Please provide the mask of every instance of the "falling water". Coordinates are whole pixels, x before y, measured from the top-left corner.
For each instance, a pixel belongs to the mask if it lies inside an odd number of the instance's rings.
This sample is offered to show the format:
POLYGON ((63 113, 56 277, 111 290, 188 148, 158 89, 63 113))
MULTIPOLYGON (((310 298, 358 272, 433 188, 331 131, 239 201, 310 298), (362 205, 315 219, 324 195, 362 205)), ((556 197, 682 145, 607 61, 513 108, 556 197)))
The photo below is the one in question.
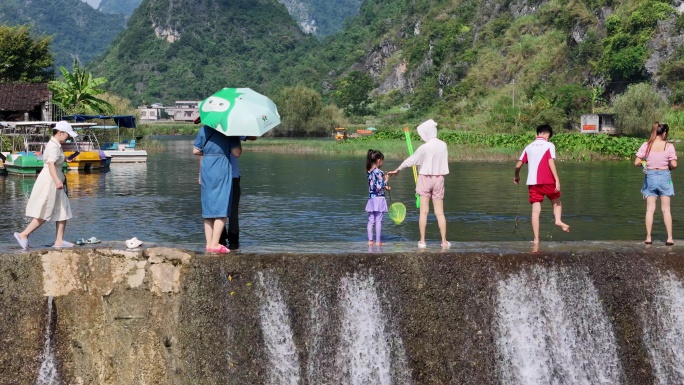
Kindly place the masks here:
POLYGON ((259 272, 257 276, 259 287, 260 306, 259 307, 260 323, 266 347, 266 353, 269 361, 268 372, 268 385, 296 385, 300 383, 300 367, 297 349, 294 342, 289 311, 282 295, 282 290, 276 277, 270 273, 259 272))
POLYGON ((401 340, 393 331, 384 311, 372 276, 364 276, 356 274, 342 278, 340 285, 340 303, 341 319, 340 342, 337 355, 337 364, 339 377, 336 382, 351 385, 361 385, 372 384, 377 385, 406 384, 411 383, 407 368, 405 354, 401 340))
POLYGON ((328 362, 331 356, 327 354, 326 335, 326 328, 330 323, 330 304, 327 298, 321 291, 317 291, 309 296, 310 305, 308 328, 308 340, 307 344, 308 350, 306 376, 308 384, 326 384, 332 382, 330 370, 332 365, 328 362))
POLYGON ((655 373, 657 384, 684 384, 684 285, 673 273, 669 272, 658 277, 655 287, 654 299, 651 303, 645 304, 641 314, 644 327, 644 339, 655 373))
POLYGON ((525 271, 510 276, 498 283, 495 324, 498 351, 501 357, 499 370, 502 383, 506 385, 521 384, 617 384, 623 382, 614 335, 608 319, 600 303, 596 288, 585 273, 573 274, 567 269, 546 269, 538 266, 529 271, 525 271))
POLYGON ((36 385, 56 385, 61 383, 59 376, 55 354, 52 344, 52 340, 56 319, 53 319, 53 298, 51 295, 48 299, 48 315, 44 338, 44 348, 41 357, 41 363, 38 377, 36 381, 36 385))

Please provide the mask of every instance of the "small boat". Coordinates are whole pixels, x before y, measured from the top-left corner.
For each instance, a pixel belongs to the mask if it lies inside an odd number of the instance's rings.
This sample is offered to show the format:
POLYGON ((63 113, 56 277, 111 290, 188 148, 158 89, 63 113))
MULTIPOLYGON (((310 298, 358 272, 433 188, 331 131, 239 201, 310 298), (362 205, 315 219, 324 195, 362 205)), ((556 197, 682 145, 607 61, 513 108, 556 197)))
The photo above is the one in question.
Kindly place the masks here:
POLYGON ((72 170, 90 171, 109 167, 111 161, 111 157, 107 157, 103 150, 101 150, 97 137, 91 127, 95 126, 95 123, 71 123, 72 128, 79 133, 78 137, 63 144, 62 148, 66 157, 68 157, 78 150, 79 154, 74 160, 68 163, 68 168, 72 170))
POLYGON ((62 118, 79 122, 84 122, 88 120, 95 120, 100 119, 104 121, 110 119, 114 121, 117 125, 97 125, 89 126, 89 130, 93 131, 112 132, 116 129, 116 135, 110 134, 109 133, 102 136, 113 139, 106 142, 99 147, 107 157, 111 157, 111 163, 146 163, 148 154, 145 150, 136 149, 137 139, 125 140, 121 141, 121 128, 125 128, 132 129, 133 138, 135 138, 136 120, 135 116, 110 116, 88 115, 73 115, 62 118))
MULTIPOLYGON (((48 130, 54 126, 57 122, 41 121, 36 122, 7 122, 7 126, 3 129, 5 137, 12 138, 12 153, 8 154, 4 166, 8 173, 17 175, 34 176, 38 174, 43 168, 43 164, 42 149, 49 137, 48 130)), ((63 168, 67 170, 67 165, 65 161, 63 168)))
MULTIPOLYGON (((32 176, 36 176, 43 168, 44 164, 42 154, 37 155, 32 152, 17 152, 17 153, 8 154, 6 162, 4 162, 4 166, 9 174, 32 176)), ((63 165, 64 172, 68 169, 66 161, 63 165)))
POLYGON ((111 157, 111 163, 146 163, 148 154, 145 150, 136 150, 136 139, 129 140, 131 141, 120 143, 116 142, 112 143, 105 143, 103 150, 106 155, 111 157))

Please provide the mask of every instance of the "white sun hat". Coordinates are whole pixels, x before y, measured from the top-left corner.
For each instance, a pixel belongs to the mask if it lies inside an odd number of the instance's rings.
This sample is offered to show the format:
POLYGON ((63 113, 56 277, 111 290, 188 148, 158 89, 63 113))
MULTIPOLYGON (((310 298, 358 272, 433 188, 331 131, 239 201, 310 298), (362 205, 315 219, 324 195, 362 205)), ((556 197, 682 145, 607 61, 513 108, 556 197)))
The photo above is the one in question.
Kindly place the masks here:
POLYGON ((55 128, 56 130, 61 131, 68 133, 70 137, 75 138, 79 135, 74 131, 72 127, 68 122, 64 121, 60 121, 56 124, 55 128))

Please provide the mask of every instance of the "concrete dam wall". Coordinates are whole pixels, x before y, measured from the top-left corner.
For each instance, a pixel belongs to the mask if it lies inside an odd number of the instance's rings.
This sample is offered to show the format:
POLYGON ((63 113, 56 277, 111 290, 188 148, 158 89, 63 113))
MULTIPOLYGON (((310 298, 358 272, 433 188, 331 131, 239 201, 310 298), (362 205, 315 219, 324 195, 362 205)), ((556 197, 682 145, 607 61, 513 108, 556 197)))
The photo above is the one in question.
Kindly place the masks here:
POLYGON ((142 252, 88 249, 1 255, 0 272, 0 384, 354 384, 684 384, 684 253, 665 249, 625 252, 485 253, 337 254, 333 255, 243 254, 215 257, 156 247, 142 252))

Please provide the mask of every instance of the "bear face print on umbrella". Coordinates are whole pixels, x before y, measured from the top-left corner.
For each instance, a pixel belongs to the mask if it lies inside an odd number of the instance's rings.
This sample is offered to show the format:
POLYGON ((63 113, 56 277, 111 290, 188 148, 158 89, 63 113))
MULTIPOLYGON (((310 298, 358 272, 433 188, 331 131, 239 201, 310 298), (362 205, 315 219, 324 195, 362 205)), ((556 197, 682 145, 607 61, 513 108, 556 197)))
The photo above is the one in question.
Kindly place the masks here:
POLYGON ((275 104, 271 99, 248 88, 223 88, 200 103, 199 108, 201 123, 213 128, 227 136, 261 136, 280 124, 280 117, 275 104))

